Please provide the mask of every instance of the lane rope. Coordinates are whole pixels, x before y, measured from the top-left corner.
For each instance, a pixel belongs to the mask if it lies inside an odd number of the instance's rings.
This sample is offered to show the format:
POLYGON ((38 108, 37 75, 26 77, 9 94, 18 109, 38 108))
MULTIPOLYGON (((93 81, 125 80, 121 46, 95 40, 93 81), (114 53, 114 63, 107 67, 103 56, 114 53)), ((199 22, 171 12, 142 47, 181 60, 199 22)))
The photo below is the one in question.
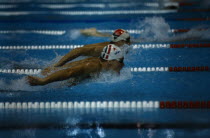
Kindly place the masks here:
MULTIPOLYGON (((123 7, 140 6, 155 7, 159 7, 159 3, 155 2, 138 3, 134 2, 128 3, 124 3, 124 2, 122 3, 113 3, 109 4, 99 3, 91 4, 93 3, 83 4, 41 4, 40 7, 54 9, 72 8, 79 7, 83 7, 100 8, 116 8, 123 7)), ((179 4, 180 3, 175 2, 167 2, 163 3, 163 6, 177 6, 178 8, 179 4)))
POLYGON ((15 8, 18 6, 16 5, 8 5, 2 4, 1 6, 0 4, 0 9, 4 9, 15 8))
POLYGON ((64 30, 0 30, 0 34, 4 34, 17 33, 35 33, 40 34, 55 35, 62 35, 66 33, 66 31, 64 30))
POLYGON ((160 14, 175 13, 178 11, 176 10, 120 10, 118 11, 64 11, 54 12, 55 14, 68 15, 119 15, 126 14, 124 15, 131 14, 160 14))
POLYGON ((98 16, 105 15, 120 15, 137 14, 160 14, 175 13, 178 11, 176 10, 120 10, 116 11, 59 11, 49 12, 51 13, 44 11, 0 11, 0 16, 12 16, 27 15, 42 14, 40 15, 52 14, 67 15, 71 16, 84 15, 90 16, 88 15, 100 15, 98 16))
MULTIPOLYGON (((202 43, 200 44, 135 44, 131 45, 133 49, 145 49, 162 48, 208 48, 210 47, 210 43, 202 43)), ((19 45, 15 46, 0 46, 0 50, 7 50, 11 49, 12 50, 24 49, 28 50, 27 49, 31 50, 35 49, 38 50, 55 49, 73 49, 85 46, 83 45, 27 45, 29 46, 25 45, 26 46, 22 45, 19 45)))
MULTIPOLYGON (((133 67, 129 68, 131 72, 204 72, 209 71, 209 67, 207 66, 194 66, 190 67, 188 66, 182 67, 176 66, 178 67, 133 67)), ((5 73, 18 74, 22 74, 33 75, 41 73, 42 69, 0 69, 0 73, 5 73)))
MULTIPOLYGON (((66 30, 0 30, 0 34, 4 34, 17 33, 35 33, 40 34, 55 35, 62 35, 66 33, 68 31, 66 30)), ((169 33, 172 32, 170 33, 186 32, 190 31, 190 29, 172 29, 168 31, 169 33)), ((130 30, 126 30, 131 34, 140 34, 144 32, 144 30, 142 29, 138 30, 134 29, 128 29, 130 30)), ((115 30, 97 30, 100 32, 112 33, 115 30)), ((206 30, 204 29, 198 29, 201 30, 206 30)))
MULTIPOLYGON (((177 33, 186 32, 190 31, 190 29, 171 29, 167 31, 170 33, 177 33)), ((132 34, 140 34, 144 32, 144 30, 142 29, 137 30, 139 29, 127 29, 125 30, 132 34)), ((100 32, 112 33, 116 30, 97 30, 100 32)), ((207 30, 205 29, 197 29, 202 31, 203 30, 207 30)))
POLYGON ((77 109, 100 108, 104 108, 102 109, 109 108, 126 108, 130 109, 141 108, 159 108, 159 101, 73 101, 75 102, 68 101, 70 102, 63 101, 65 102, 60 101, 56 102, 52 101, 53 102, 0 102, 0 109, 35 109, 60 108, 58 109, 65 108, 77 109))

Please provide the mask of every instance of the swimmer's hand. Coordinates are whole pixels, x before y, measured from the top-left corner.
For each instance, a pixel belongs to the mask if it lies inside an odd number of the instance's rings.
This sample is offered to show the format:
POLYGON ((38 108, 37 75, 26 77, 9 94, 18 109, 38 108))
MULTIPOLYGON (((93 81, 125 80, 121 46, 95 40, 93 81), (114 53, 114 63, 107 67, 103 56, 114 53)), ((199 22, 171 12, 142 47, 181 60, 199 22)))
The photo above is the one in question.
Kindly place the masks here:
POLYGON ((90 36, 94 36, 97 32, 96 28, 88 28, 90 29, 86 29, 80 30, 80 33, 84 35, 90 36))
POLYGON ((27 78, 26 79, 31 86, 43 85, 43 84, 40 78, 32 76, 27 76, 27 78))
POLYGON ((49 66, 51 67, 48 67, 42 70, 41 74, 45 76, 46 75, 52 71, 56 69, 55 68, 54 66, 49 66))
POLYGON ((98 32, 96 28, 90 28, 86 29, 80 30, 80 33, 87 36, 91 36, 102 37, 111 37, 111 35, 110 34, 98 32))

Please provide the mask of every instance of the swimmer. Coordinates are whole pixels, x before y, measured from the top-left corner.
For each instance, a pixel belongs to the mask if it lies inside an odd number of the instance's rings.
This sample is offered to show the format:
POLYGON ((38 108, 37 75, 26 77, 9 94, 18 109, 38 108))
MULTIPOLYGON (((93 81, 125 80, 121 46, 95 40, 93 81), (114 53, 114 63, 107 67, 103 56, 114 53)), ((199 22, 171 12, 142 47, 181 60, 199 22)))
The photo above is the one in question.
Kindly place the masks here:
POLYGON ((75 85, 84 80, 91 77, 96 77, 98 76, 100 72, 107 71, 111 71, 115 72, 119 74, 123 66, 124 66, 123 61, 123 57, 124 55, 120 47, 124 43, 119 42, 115 42, 116 45, 112 44, 107 45, 109 46, 104 47, 103 51, 101 53, 100 57, 93 57, 74 62, 68 64, 62 67, 58 68, 55 72, 51 74, 46 77, 42 78, 31 76, 27 76, 28 81, 31 86, 44 85, 54 82, 58 81, 69 80, 70 85, 69 86, 75 85))
MULTIPOLYGON (((93 44, 85 45, 83 47, 74 49, 69 52, 69 53, 62 57, 60 61, 53 65, 44 69, 41 73, 43 74, 41 75, 48 75, 46 74, 56 69, 57 71, 57 67, 61 67, 68 62, 80 56, 84 56, 99 57, 105 46, 106 46, 109 44, 113 44, 121 47, 122 50, 123 48, 123 52, 127 52, 130 44, 131 44, 130 40, 130 36, 128 32, 122 29, 116 29, 112 35, 111 40, 110 42, 105 42, 93 44)), ((72 64, 81 64, 79 63, 84 61, 77 61, 79 62, 71 63, 72 64)), ((68 66, 67 64, 66 66, 68 66)))

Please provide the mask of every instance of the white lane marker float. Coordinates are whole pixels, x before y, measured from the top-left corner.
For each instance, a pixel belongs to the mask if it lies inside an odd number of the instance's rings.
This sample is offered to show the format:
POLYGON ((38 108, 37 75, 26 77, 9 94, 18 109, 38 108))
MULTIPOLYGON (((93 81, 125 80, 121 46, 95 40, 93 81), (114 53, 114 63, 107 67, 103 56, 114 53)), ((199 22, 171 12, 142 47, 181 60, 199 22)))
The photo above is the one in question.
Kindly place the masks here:
POLYGON ((93 15, 124 15, 128 15, 135 14, 133 15, 140 14, 160 14, 175 13, 178 11, 176 10, 120 10, 116 11, 112 10, 114 11, 59 11, 49 12, 51 13, 44 11, 0 11, 0 16, 12 16, 29 15, 40 14, 44 15, 49 14, 55 14, 64 15, 75 16, 88 15, 86 16, 93 15))
MULTIPOLYGON (((0 34, 4 34, 19 33, 21 34, 26 33, 34 33, 39 34, 54 35, 62 35, 66 33, 68 31, 66 30, 25 30, 21 29, 23 30, 0 30, 0 34)), ((128 29, 130 30, 126 30, 131 34, 140 34, 144 32, 144 30, 142 29, 138 30, 134 29, 128 29)), ((187 32, 190 30, 188 29, 172 29, 167 32, 171 33, 170 32, 172 33, 183 32, 187 32)), ((97 30, 100 32, 112 33, 115 30, 97 30)))
POLYGON ((43 34, 48 35, 62 35, 66 33, 66 31, 64 30, 0 30, 0 34, 12 34, 10 33, 14 34, 12 33, 17 33, 21 34, 28 33, 43 34))
MULTIPOLYGON (((135 44, 131 45, 133 49, 146 49, 163 48, 208 48, 210 47, 210 43, 201 43, 199 44, 135 44)), ((9 50, 27 49, 31 50, 35 49, 38 50, 55 49, 73 49, 85 46, 83 45, 24 45, 26 46, 22 45, 19 45, 15 46, 0 46, 0 51, 1 49, 3 50, 7 50, 11 49, 9 50)))
POLYGON ((175 2, 166 2, 162 4, 164 5, 160 5, 160 3, 154 2, 150 2, 142 3, 144 2, 139 3, 135 2, 130 2, 132 3, 110 3, 106 4, 102 3, 96 3, 80 4, 43 4, 39 5, 39 7, 53 9, 59 9, 74 8, 78 7, 91 8, 117 8, 124 7, 124 8, 128 7, 145 6, 150 7, 154 7, 165 6, 163 7, 170 6, 174 6, 178 7, 179 5, 179 3, 175 2))
POLYGON ((77 101, 73 102, 69 101, 60 101, 56 102, 52 101, 50 102, 0 102, 0 109, 45 109, 56 108, 63 109, 61 108, 78 109, 96 109, 94 108, 103 109, 112 109, 116 108, 121 109, 137 109, 155 108, 159 108, 159 101, 77 101))
MULTIPOLYGON (((179 67, 181 66, 177 66, 175 67, 132 67, 131 66, 130 71, 135 73, 136 72, 207 72, 209 71, 209 67, 207 66, 185 66, 179 67)), ((41 69, 0 69, 0 73, 7 73, 18 74, 22 74, 33 75, 38 74, 43 70, 41 69)))

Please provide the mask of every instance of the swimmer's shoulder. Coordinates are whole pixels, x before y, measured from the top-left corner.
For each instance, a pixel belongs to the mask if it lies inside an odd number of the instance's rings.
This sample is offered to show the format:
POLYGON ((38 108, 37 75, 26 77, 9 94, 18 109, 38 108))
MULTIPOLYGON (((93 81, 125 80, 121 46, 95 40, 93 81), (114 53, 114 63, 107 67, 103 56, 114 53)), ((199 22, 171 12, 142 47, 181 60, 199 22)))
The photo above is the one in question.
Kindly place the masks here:
POLYGON ((100 42, 102 43, 98 43, 85 45, 83 46, 85 47, 98 46, 103 46, 103 47, 108 45, 110 42, 100 42))

